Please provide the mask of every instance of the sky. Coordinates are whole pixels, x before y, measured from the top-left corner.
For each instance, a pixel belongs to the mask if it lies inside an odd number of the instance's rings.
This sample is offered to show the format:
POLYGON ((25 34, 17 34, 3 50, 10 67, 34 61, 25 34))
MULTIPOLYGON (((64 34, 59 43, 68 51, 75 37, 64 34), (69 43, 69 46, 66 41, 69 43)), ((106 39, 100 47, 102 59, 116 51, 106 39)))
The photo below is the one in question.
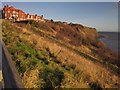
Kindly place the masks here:
POLYGON ((0 0, 3 2, 118 2, 120 0, 0 0))
POLYGON ((8 4, 10 6, 14 6, 14 7, 22 10, 26 13, 42 15, 47 19, 53 19, 55 21, 65 21, 74 23, 78 23, 86 26, 93 27, 97 29, 97 31, 105 31, 114 32, 118 31, 118 6, 117 2, 2 2, 2 5, 8 4))

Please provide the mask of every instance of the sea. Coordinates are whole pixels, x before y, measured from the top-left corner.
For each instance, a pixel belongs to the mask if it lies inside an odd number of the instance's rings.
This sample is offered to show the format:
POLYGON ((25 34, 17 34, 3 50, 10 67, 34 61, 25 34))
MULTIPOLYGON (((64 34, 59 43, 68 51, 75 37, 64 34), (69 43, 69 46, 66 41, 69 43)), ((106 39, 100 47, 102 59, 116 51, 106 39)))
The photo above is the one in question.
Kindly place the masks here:
POLYGON ((100 32, 98 33, 104 37, 101 37, 100 40, 104 42, 107 46, 107 47, 113 51, 115 53, 120 54, 120 49, 119 51, 120 47, 119 44, 118 46, 120 38, 118 36, 120 35, 120 31, 119 33, 117 32, 100 32))

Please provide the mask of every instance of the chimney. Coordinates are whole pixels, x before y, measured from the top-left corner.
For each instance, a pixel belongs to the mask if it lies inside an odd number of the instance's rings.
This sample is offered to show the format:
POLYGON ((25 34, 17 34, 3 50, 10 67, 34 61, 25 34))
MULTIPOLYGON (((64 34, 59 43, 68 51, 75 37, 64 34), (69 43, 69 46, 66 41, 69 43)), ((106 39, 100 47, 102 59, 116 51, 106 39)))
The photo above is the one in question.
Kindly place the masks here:
POLYGON ((10 6, 6 5, 7 8, 10 6))
POLYGON ((6 8, 6 6, 3 7, 6 8))

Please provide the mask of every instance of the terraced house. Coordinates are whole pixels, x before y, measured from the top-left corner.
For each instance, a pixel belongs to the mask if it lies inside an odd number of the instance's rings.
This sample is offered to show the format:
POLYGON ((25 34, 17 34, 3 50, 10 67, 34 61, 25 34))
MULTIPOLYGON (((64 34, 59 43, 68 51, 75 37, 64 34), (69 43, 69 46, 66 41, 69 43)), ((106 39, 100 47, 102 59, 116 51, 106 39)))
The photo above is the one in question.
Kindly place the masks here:
POLYGON ((33 15, 28 14, 30 13, 27 14, 21 10, 19 9, 17 9, 12 6, 9 7, 8 5, 5 5, 2 11, 2 17, 5 19, 17 21, 21 21, 30 20, 40 21, 44 22, 45 20, 43 17, 43 15, 39 16, 37 14, 33 15))

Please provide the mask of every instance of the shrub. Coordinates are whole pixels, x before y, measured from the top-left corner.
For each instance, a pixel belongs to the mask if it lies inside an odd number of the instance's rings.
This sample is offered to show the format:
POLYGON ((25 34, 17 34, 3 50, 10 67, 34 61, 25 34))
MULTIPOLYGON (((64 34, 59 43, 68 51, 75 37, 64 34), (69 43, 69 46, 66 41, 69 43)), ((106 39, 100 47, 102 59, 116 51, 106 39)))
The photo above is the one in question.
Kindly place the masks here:
POLYGON ((92 45, 98 48, 105 48, 106 46, 104 42, 100 41, 94 41, 96 42, 91 42, 91 46, 92 45))
POLYGON ((102 90, 101 86, 97 83, 93 82, 92 82, 88 84, 91 86, 90 87, 94 90, 102 90))
POLYGON ((53 61, 58 64, 62 63, 61 62, 61 61, 55 58, 53 58, 53 61))
POLYGON ((61 67, 65 68, 66 65, 65 64, 61 64, 61 67))
POLYGON ((49 68, 50 67, 45 67, 41 74, 40 73, 40 78, 41 78, 45 81, 44 88, 51 88, 60 87, 62 80, 64 77, 64 73, 58 69, 57 68, 53 69, 49 68))
POLYGON ((70 71, 71 67, 69 66, 65 66, 65 68, 66 70, 70 71))
POLYGON ((53 22, 53 19, 49 20, 52 22, 53 22))
POLYGON ((71 69, 75 69, 76 67, 76 65, 72 64, 70 66, 71 69))
POLYGON ((77 69, 74 70, 74 75, 80 74, 78 73, 81 72, 77 69))

